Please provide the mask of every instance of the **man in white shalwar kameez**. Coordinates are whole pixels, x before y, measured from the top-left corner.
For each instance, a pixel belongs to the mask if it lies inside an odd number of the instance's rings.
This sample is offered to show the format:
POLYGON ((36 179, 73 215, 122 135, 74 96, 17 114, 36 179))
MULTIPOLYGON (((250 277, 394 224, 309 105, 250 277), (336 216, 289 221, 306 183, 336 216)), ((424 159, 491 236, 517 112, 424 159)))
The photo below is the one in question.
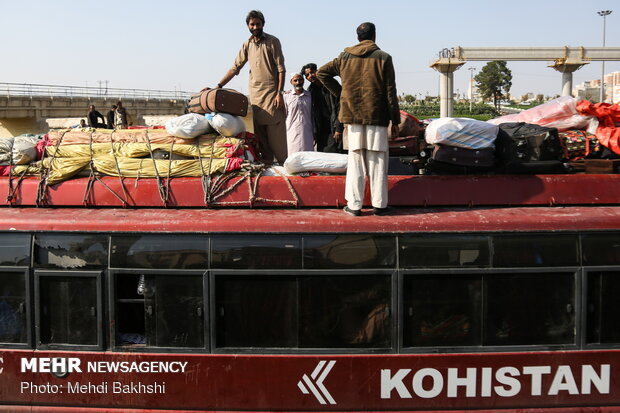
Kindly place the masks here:
POLYGON ((375 44, 376 32, 374 24, 367 22, 356 28, 359 44, 347 48, 334 60, 322 66, 316 75, 327 89, 340 99, 339 121, 346 126, 344 130, 344 148, 349 150, 346 180, 345 197, 347 204, 343 211, 354 216, 360 216, 363 204, 366 174, 369 179, 372 206, 374 215, 386 215, 392 210, 388 206, 388 133, 397 136, 400 117, 395 80, 395 72, 391 56, 382 50, 375 44), (342 81, 342 86, 333 78, 338 75, 342 81), (392 121, 392 130, 388 132, 388 124, 392 121))
POLYGON ((286 112, 286 128, 288 156, 296 152, 305 151, 313 151, 314 143, 314 133, 311 94, 303 89, 304 79, 301 74, 296 73, 291 76, 291 83, 294 89, 284 94, 284 101, 286 112))

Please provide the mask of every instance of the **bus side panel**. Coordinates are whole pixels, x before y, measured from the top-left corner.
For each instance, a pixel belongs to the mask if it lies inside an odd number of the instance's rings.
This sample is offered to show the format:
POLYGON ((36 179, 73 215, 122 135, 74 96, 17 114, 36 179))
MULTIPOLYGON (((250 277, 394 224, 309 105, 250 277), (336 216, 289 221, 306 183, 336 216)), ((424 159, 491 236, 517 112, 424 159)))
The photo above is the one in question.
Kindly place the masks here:
POLYGON ((210 355, 28 351, 6 350, 0 354, 0 404, 23 405, 115 408, 220 410, 239 411, 383 411, 392 410, 407 411, 477 409, 512 409, 613 406, 620 405, 620 351, 571 351, 473 354, 417 355, 210 355))

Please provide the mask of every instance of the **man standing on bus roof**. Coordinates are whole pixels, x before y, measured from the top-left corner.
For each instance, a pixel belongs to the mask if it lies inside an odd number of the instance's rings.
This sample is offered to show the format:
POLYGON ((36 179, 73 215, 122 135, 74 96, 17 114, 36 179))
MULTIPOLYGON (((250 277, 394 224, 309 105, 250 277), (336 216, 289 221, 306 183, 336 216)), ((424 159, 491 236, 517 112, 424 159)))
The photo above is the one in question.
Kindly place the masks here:
POLYGON ((287 149, 284 104, 282 95, 285 79, 285 72, 284 59, 280 42, 276 37, 263 32, 265 19, 261 11, 251 10, 246 17, 246 23, 252 35, 242 46, 232 68, 226 74, 218 84, 220 88, 227 84, 234 76, 238 75, 243 66, 249 61, 250 65, 249 84, 249 93, 253 114, 254 131, 259 140, 259 145, 264 159, 268 162, 273 160, 274 156, 279 163, 283 164, 287 157, 287 149))
POLYGON ((320 81, 335 95, 340 97, 339 121, 346 126, 344 130, 344 148, 349 150, 348 155, 345 196, 348 205, 343 208, 345 212, 354 216, 360 216, 364 196, 365 182, 365 174, 369 176, 371 201, 375 215, 384 215, 390 212, 388 205, 387 171, 388 163, 388 123, 392 122, 391 135, 397 136, 400 117, 395 80, 395 73, 391 56, 375 44, 376 32, 374 23, 367 22, 361 24, 357 29, 358 44, 347 48, 335 59, 319 68, 317 75, 320 81), (333 78, 340 75, 342 86, 333 78))

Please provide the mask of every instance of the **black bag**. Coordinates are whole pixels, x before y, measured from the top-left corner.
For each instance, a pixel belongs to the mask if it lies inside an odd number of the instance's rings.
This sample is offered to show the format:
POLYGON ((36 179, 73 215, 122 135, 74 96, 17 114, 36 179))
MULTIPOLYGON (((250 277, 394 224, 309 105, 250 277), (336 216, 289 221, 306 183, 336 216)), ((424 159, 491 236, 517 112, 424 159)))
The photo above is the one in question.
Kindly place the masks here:
POLYGON ((436 161, 462 166, 471 167, 493 167, 495 163, 495 156, 493 148, 473 149, 469 149, 453 146, 436 144, 433 151, 432 159, 436 161))
POLYGON ((425 165, 425 170, 427 174, 442 175, 446 174, 449 175, 467 175, 486 174, 493 173, 495 167, 481 166, 464 166, 443 162, 430 158, 425 165))
POLYGON ((499 125, 500 131, 504 131, 512 141, 504 144, 503 154, 504 158, 513 158, 503 160, 507 163, 516 161, 521 162, 526 162, 556 160, 562 159, 563 154, 563 150, 560 143, 557 129, 521 122, 514 122, 512 123, 503 123, 499 125), (514 147, 509 147, 514 144, 514 147))

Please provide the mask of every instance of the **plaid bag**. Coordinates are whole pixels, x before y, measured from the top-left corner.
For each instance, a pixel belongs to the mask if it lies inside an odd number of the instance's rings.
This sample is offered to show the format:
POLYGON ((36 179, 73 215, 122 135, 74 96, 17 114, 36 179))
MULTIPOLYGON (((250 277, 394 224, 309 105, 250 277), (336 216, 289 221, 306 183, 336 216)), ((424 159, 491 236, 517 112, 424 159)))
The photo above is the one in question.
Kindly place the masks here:
POLYGON ((563 157, 564 159, 573 161, 582 159, 590 155, 601 151, 602 147, 596 136, 585 131, 579 130, 571 130, 559 133, 559 140, 563 150, 563 157))

